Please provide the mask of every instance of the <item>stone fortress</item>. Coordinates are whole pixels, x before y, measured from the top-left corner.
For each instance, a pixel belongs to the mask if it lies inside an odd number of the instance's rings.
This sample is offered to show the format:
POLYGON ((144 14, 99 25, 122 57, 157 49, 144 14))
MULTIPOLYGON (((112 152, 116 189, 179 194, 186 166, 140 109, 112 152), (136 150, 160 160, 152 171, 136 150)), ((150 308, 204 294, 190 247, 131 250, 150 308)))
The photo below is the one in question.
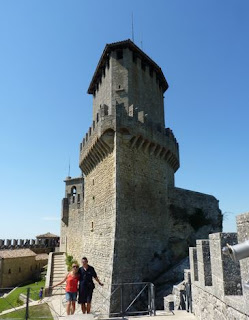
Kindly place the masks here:
MULTIPOLYGON (((164 282, 157 281, 162 274, 170 270, 188 256, 188 247, 193 246, 197 238, 207 238, 209 233, 222 231, 222 215, 216 199, 212 196, 175 187, 174 176, 180 165, 178 143, 171 129, 165 128, 164 101, 164 93, 168 88, 168 84, 160 67, 130 40, 126 40, 106 45, 91 81, 88 91, 93 97, 93 117, 91 126, 80 144, 80 158, 79 165, 83 175, 75 178, 67 177, 65 181, 66 186, 65 197, 62 202, 60 250, 71 255, 80 262, 83 255, 87 256, 90 264, 94 266, 100 279, 104 282, 104 286, 100 289, 103 296, 110 296, 113 283, 151 281, 163 286, 164 282)), ((96 292, 94 297, 98 299, 103 297, 96 292)), ((108 311, 111 302, 105 302, 108 311)))

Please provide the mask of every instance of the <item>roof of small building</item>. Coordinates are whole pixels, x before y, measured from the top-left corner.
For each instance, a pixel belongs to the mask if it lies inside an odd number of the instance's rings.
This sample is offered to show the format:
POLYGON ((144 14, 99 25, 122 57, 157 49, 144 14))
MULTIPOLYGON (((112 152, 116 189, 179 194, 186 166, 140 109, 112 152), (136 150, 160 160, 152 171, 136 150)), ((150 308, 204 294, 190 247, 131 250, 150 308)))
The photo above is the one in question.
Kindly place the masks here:
POLYGON ((115 49, 121 49, 128 48, 132 51, 136 53, 138 57, 140 57, 146 63, 152 67, 154 68, 154 69, 157 73, 157 75, 161 82, 163 90, 166 91, 168 88, 168 84, 163 73, 161 69, 154 61, 129 39, 127 40, 121 41, 108 44, 107 43, 105 47, 98 64, 88 89, 87 93, 92 94, 94 93, 95 84, 101 76, 102 74, 102 68, 105 66, 106 60, 108 57, 110 52, 115 49))
POLYGON ((6 259, 13 258, 27 257, 36 256, 36 253, 31 250, 27 248, 28 249, 16 249, 10 250, 12 249, 6 250, 0 250, 0 258, 6 259))
POLYGON ((35 260, 48 260, 48 254, 44 253, 40 254, 37 254, 35 258, 35 260))
POLYGON ((37 239, 46 238, 58 238, 60 237, 56 235, 49 232, 47 232, 47 233, 36 236, 37 239))

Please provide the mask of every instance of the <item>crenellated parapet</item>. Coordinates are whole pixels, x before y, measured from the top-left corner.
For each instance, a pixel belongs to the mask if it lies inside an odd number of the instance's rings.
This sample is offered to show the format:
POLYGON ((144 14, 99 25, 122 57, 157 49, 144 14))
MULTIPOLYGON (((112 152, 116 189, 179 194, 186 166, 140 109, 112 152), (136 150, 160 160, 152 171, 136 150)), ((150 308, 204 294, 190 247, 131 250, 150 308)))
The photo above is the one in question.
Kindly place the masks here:
MULTIPOLYGON (((247 290, 244 286, 249 273, 247 267, 246 274, 246 278, 241 272, 241 264, 232 260, 229 256, 224 254, 222 250, 228 244, 232 246, 238 243, 237 238, 237 233, 215 233, 209 235, 209 239, 199 240, 196 241, 196 247, 192 247, 189 251, 191 280, 185 282, 191 284, 193 312, 198 319, 210 320, 218 318, 227 319, 245 319, 249 316, 248 307, 248 297, 247 290)), ((236 221, 240 222, 243 218, 241 217, 236 221)), ((241 240, 241 233, 239 237, 241 240)))
POLYGON ((58 246, 58 243, 53 239, 0 239, 0 250, 19 249, 28 248, 32 249, 33 248, 50 248, 58 246))
POLYGON ((237 243, 237 233, 215 233, 209 235, 209 240, 196 240, 196 248, 190 248, 190 262, 192 281, 194 283, 198 286, 207 290, 211 290, 215 295, 221 299, 228 295, 242 295, 241 283, 240 266, 227 256, 223 254, 222 249, 226 244, 233 245, 237 243))
POLYGON ((117 105, 114 109, 104 105, 100 107, 100 109, 92 125, 89 129, 80 145, 80 167, 84 173, 86 175, 94 169, 98 163, 104 159, 107 155, 113 151, 114 146, 115 132, 121 133, 123 143, 129 144, 131 149, 135 148, 149 154, 167 161, 175 172, 179 167, 179 147, 172 131, 170 128, 163 128, 159 125, 148 121, 145 113, 132 105, 128 109, 121 105, 117 105))

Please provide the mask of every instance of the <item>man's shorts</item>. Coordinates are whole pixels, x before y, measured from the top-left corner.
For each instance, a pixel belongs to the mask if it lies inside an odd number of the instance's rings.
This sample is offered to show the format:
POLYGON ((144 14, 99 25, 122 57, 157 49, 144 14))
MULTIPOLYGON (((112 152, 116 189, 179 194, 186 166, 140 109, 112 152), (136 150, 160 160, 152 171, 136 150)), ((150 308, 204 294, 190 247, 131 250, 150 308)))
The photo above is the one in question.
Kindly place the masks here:
POLYGON ((66 301, 76 301, 77 299, 77 292, 66 292, 66 301))
POLYGON ((83 293, 81 290, 79 293, 79 298, 78 303, 80 304, 87 303, 91 303, 93 292, 93 290, 89 290, 89 289, 87 290, 83 290, 83 293))

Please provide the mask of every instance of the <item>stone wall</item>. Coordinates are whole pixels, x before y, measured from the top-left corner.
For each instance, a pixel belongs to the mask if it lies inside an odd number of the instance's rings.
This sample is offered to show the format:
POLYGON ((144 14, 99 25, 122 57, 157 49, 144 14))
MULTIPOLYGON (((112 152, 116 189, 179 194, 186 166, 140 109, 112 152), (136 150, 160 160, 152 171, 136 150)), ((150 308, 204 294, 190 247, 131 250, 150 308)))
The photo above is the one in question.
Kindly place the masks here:
POLYGON ((35 256, 31 256, 33 257, 23 257, 7 259, 0 259, 1 260, 0 271, 1 282, 0 283, 0 287, 5 288, 12 287, 19 284, 23 283, 28 280, 35 276, 35 275, 39 269, 39 262, 35 260, 35 256))
POLYGON ((84 198, 83 200, 84 195, 83 188, 84 182, 82 177, 74 178, 69 177, 65 181, 66 184, 65 197, 62 202, 62 214, 61 227, 60 250, 63 252, 68 252, 76 258, 79 263, 82 256, 82 233, 84 221, 84 213, 83 208, 84 198))
POLYGON ((163 89, 160 83, 156 70, 143 59, 135 50, 131 50, 131 48, 126 48, 122 49, 114 50, 109 53, 108 58, 101 58, 99 63, 104 65, 101 68, 101 74, 95 87, 95 92, 93 96, 93 120, 95 121, 100 108, 104 104, 110 107, 115 106, 118 104, 123 104, 127 110, 130 105, 134 105, 139 111, 143 111, 151 122, 161 125, 162 129, 165 126, 164 121, 164 104, 163 89), (122 57, 120 60, 118 57, 120 51, 122 51, 122 57))
MULTIPOLYGON (((237 233, 216 233, 209 235, 209 240, 198 240, 196 243, 196 248, 190 248, 190 263, 191 269, 192 297, 193 311, 197 318, 203 320, 212 320, 217 318, 226 320, 229 319, 249 319, 248 296, 248 289, 244 286, 249 277, 248 258, 244 259, 239 262, 235 262, 228 256, 223 254, 222 249, 227 244, 233 245, 237 244, 237 233)), ((239 242, 248 240, 249 220, 249 214, 245 214, 237 217, 238 238, 239 242)))
POLYGON ((164 250, 167 251, 169 232, 169 212, 167 208, 167 195, 168 185, 174 185, 174 171, 165 160, 148 151, 146 152, 143 147, 132 147, 130 143, 124 143, 122 134, 117 133, 117 167, 117 215, 113 281, 116 282, 134 282, 148 280, 148 274, 150 267, 150 262, 153 257, 164 250), (132 262, 132 272, 128 272, 131 267, 132 262))
POLYGON ((81 239, 83 246, 80 255, 82 258, 82 254, 88 258, 90 264, 94 266, 100 280, 104 283, 104 287, 98 287, 96 288, 93 302, 96 310, 99 304, 103 305, 103 297, 109 297, 111 290, 114 249, 114 242, 116 213, 116 199, 115 164, 116 163, 115 150, 110 154, 90 173, 85 178, 85 190, 84 213, 84 226, 81 235, 81 239))
MULTIPOLYGON (((249 213, 244 213, 246 214, 238 215, 237 218, 237 222, 238 242, 240 243, 246 241, 244 240, 249 240, 249 213)), ((240 261, 241 275, 243 284, 249 282, 249 258, 240 261)), ((244 305, 244 309, 249 317, 249 303, 248 305, 249 297, 249 289, 245 289, 243 286, 244 305)))
POLYGON ((111 69, 112 70, 111 66, 112 62, 113 61, 109 60, 108 65, 107 63, 103 69, 102 77, 101 78, 101 82, 98 87, 93 97, 93 120, 95 120, 97 116, 97 113, 99 113, 100 106, 105 104, 106 105, 110 107, 112 105, 111 100, 112 83, 111 79, 112 73, 111 69))
POLYGON ((37 253, 48 253, 54 250, 58 245, 57 241, 53 239, 0 239, 0 250, 19 249, 27 248, 31 249, 37 253))
POLYGON ((222 229, 222 215, 219 209, 218 201, 214 196, 175 187, 169 189, 169 195, 168 204, 170 211, 170 221, 173 222, 170 229, 173 231, 170 238, 170 242, 172 247, 172 251, 177 254, 177 252, 182 251, 187 252, 189 246, 194 246, 196 240, 200 238, 204 238, 208 237, 209 233, 221 231, 222 229))

